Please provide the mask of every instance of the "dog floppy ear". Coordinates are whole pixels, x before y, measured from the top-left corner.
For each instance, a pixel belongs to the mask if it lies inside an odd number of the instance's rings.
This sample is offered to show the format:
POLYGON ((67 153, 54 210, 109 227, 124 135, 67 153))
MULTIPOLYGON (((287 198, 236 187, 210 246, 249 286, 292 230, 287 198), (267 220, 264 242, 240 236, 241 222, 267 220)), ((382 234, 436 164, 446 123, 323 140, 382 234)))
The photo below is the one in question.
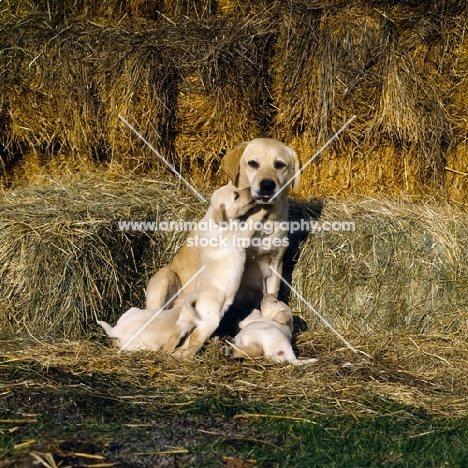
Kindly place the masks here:
POLYGON ((244 151, 248 144, 248 142, 244 142, 239 145, 226 153, 221 162, 221 168, 229 177, 232 183, 236 186, 238 185, 240 166, 240 160, 244 151))
POLYGON ((214 206, 213 211, 213 219, 215 223, 215 224, 219 224, 222 222, 227 220, 226 212, 225 210, 225 206, 222 202, 221 204, 217 205, 214 206))
POLYGON ((275 314, 275 315, 273 318, 273 320, 283 325, 284 325, 288 324, 291 320, 291 317, 288 311, 282 310, 275 314))
POLYGON ((300 189, 301 171, 300 173, 301 169, 302 166, 297 154, 297 153, 293 148, 288 146, 288 148, 292 157, 294 165, 294 173, 295 175, 291 186, 293 194, 298 194, 300 189))

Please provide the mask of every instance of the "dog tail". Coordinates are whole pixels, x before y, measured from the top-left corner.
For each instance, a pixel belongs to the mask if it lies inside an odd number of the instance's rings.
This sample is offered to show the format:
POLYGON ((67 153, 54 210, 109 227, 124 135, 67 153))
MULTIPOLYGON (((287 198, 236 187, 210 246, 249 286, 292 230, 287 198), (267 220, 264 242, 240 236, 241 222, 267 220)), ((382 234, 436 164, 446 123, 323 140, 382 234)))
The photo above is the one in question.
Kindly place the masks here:
POLYGON ((111 325, 104 321, 99 321, 98 319, 97 323, 103 327, 107 335, 112 338, 116 338, 118 337, 114 335, 113 328, 111 325))

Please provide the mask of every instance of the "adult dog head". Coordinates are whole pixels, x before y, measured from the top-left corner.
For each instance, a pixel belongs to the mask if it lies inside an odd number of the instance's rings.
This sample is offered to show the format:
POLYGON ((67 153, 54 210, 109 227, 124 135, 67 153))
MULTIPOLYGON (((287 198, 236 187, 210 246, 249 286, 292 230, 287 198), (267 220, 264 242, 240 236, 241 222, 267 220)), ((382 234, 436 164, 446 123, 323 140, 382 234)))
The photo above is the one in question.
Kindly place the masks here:
POLYGON ((298 193, 300 181, 300 163, 296 151, 290 147, 277 140, 265 138, 259 138, 241 144, 226 154, 222 161, 221 166, 224 172, 229 176, 232 183, 239 188, 250 187, 252 196, 257 203, 275 203, 287 196, 287 189, 290 184, 293 193, 298 193))

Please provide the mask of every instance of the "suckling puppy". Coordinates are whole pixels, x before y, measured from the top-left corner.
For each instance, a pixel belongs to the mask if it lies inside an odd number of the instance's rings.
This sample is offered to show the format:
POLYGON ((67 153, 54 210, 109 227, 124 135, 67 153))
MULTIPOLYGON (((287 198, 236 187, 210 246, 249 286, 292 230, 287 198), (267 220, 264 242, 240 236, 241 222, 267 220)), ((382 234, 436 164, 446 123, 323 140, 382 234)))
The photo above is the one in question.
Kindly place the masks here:
POLYGON ((261 310, 255 309, 252 313, 239 323, 240 331, 235 337, 232 347, 232 356, 236 358, 255 357, 259 357, 263 356, 268 359, 280 362, 286 362, 298 365, 315 362, 317 359, 298 359, 293 351, 291 343, 293 327, 293 316, 290 308, 283 302, 277 300, 276 296, 269 294, 264 296, 261 303, 261 310))
POLYGON ((96 322, 101 325, 109 337, 114 338, 118 347, 122 350, 130 351, 143 350, 151 350, 155 351, 161 349, 167 342, 175 330, 175 325, 178 319, 182 306, 175 306, 174 308, 160 311, 154 310, 144 310, 134 307, 125 312, 119 319, 114 327, 103 321, 96 322))

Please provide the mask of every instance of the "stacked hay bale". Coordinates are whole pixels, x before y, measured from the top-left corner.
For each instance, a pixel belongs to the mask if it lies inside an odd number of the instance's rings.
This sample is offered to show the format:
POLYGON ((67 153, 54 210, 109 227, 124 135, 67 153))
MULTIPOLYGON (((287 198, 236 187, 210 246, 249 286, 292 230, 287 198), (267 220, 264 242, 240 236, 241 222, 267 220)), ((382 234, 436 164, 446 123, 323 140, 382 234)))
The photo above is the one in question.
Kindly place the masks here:
POLYGON ((449 47, 450 35, 443 28, 443 20, 435 6, 425 3, 411 10, 399 4, 392 7, 376 6, 369 2, 322 5, 311 8, 309 2, 297 1, 283 25, 278 43, 279 51, 275 57, 277 73, 275 88, 279 110, 276 121, 279 136, 299 148, 303 154, 313 155, 354 113, 358 118, 333 147, 306 172, 306 180, 315 193, 343 194, 352 191, 371 193, 405 190, 411 193, 421 193, 427 188, 438 190, 444 186, 444 160, 451 135, 450 123, 444 108, 441 92, 450 81, 441 71, 443 56, 449 47))
MULTIPOLYGON (((1 201, 0 298, 0 324, 68 335, 82 334, 98 315, 113 320, 128 306, 143 304, 142 291, 151 272, 169 261, 182 240, 184 233, 126 234, 116 230, 116 219, 155 216, 194 219, 204 210, 175 185, 161 162, 118 117, 123 116, 186 177, 202 188, 220 185, 219 162, 225 151, 243 141, 259 136, 276 137, 297 148, 304 161, 318 150, 352 114, 358 118, 304 171, 302 197, 365 194, 445 195, 464 204, 468 181, 466 158, 467 111, 466 42, 464 31, 468 14, 466 2, 415 2, 292 0, 249 2, 233 0, 139 1, 119 2, 7 0, 0 14, 0 154, 3 186, 23 181, 49 181, 49 173, 99 173, 101 177, 7 192, 1 201), (100 180, 103 172, 113 175, 115 182, 100 180), (151 182, 151 178, 165 179, 168 183, 151 182)), ((346 334, 381 333, 386 328, 407 327, 418 332, 465 332, 467 305, 462 293, 466 286, 466 217, 446 207, 409 206, 391 202, 352 202, 345 204, 331 201, 323 212, 324 220, 353 219, 357 232, 311 235, 304 244, 292 279, 308 300, 323 309, 346 334)), ((304 313, 310 313, 297 301, 294 305, 304 313)), ((306 315, 311 327, 314 323, 313 315, 306 315)))
POLYGON ((49 2, 23 0, 9 3, 0 15, 0 77, 4 85, 0 90, 0 153, 7 177, 30 177, 54 159, 53 169, 60 173, 66 164, 86 170, 92 165, 107 169, 110 162, 122 169, 143 173, 160 168, 160 162, 118 119, 119 112, 132 122, 159 151, 190 178, 208 183, 218 179, 219 156, 241 141, 257 136, 273 136, 297 147, 304 160, 310 157, 353 114, 358 118, 304 173, 305 194, 394 194, 402 191, 415 195, 441 193, 462 200, 465 189, 466 82, 465 73, 466 43, 463 32, 468 10, 465 1, 443 4, 433 1, 419 3, 367 1, 350 3, 338 1, 277 0, 273 2, 240 2, 228 0, 117 2, 49 2))
POLYGON ((177 104, 177 133, 175 139, 176 151, 180 161, 197 181, 202 184, 204 180, 211 180, 218 175, 220 156, 235 145, 267 133, 267 124, 271 110, 269 106, 267 62, 269 45, 272 35, 272 28, 264 19, 253 21, 249 20, 233 21, 225 18, 211 23, 209 27, 201 28, 198 24, 192 30, 190 44, 181 47, 186 50, 196 50, 191 62, 187 61, 181 68, 182 72, 180 88, 177 104))
POLYGON ((0 290, 0 327, 3 331, 27 329, 33 333, 67 336, 82 336, 98 318, 105 317, 115 320, 130 306, 144 306, 144 291, 150 275, 169 261, 180 246, 186 232, 180 231, 149 231, 121 228, 119 222, 144 221, 153 222, 157 220, 175 221, 189 219, 206 208, 172 184, 163 184, 150 180, 120 180, 116 182, 103 181, 98 178, 86 178, 81 180, 53 182, 48 186, 19 189, 2 194, 0 201, 0 275, 2 279, 0 290))

